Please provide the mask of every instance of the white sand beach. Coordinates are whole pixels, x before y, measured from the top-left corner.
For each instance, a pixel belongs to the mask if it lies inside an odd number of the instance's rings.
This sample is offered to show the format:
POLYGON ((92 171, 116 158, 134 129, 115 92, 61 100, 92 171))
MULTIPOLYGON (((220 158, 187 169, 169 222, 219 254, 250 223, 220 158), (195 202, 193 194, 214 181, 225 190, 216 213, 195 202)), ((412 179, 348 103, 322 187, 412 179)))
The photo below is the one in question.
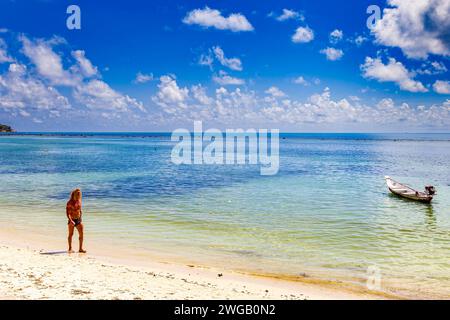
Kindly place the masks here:
POLYGON ((341 288, 330 285, 282 280, 256 276, 204 267, 152 261, 145 262, 124 260, 89 253, 85 254, 58 252, 54 254, 43 254, 36 242, 30 246, 27 238, 21 245, 20 238, 7 238, 3 232, 0 241, 0 298, 5 299, 301 299, 382 299, 387 297, 364 292, 360 292, 345 288, 341 288))

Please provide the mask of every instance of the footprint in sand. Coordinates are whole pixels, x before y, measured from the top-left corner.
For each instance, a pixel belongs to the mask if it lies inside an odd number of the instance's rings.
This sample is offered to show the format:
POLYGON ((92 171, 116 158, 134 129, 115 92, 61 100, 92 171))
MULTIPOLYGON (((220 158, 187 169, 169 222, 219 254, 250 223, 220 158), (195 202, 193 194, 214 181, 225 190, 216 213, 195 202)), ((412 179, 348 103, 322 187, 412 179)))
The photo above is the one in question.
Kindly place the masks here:
POLYGON ((87 291, 79 289, 72 289, 71 292, 72 294, 77 295, 91 294, 92 293, 91 291, 87 291))

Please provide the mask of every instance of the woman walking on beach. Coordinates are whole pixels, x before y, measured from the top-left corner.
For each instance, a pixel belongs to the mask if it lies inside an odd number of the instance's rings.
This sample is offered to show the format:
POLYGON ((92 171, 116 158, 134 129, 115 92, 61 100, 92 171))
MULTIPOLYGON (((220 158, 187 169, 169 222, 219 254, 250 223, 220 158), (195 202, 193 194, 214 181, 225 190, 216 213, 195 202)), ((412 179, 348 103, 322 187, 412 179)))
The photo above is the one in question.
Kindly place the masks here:
POLYGON ((66 206, 66 213, 68 220, 68 242, 69 248, 68 252, 70 253, 74 252, 72 249, 72 239, 74 231, 74 228, 76 228, 79 234, 79 253, 87 253, 83 248, 83 232, 84 227, 82 223, 82 194, 80 189, 76 189, 71 192, 70 198, 66 206))

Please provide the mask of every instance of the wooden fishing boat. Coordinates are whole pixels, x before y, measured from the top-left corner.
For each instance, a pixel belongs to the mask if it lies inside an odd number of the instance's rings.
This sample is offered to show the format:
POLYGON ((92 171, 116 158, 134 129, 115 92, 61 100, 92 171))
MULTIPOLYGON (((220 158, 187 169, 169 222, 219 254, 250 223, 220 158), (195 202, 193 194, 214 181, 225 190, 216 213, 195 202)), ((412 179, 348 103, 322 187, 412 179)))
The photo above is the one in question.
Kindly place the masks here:
POLYGON ((388 176, 385 177, 387 186, 392 193, 405 198, 412 200, 428 203, 432 200, 436 192, 434 186, 425 186, 425 191, 421 192, 414 189, 406 185, 400 183, 394 180, 388 176))

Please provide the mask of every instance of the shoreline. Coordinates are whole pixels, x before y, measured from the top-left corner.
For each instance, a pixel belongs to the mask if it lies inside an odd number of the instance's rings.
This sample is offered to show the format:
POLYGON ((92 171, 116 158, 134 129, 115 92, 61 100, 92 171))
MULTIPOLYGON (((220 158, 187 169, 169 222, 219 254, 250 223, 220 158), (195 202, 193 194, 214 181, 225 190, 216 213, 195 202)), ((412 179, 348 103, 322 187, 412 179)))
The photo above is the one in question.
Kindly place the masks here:
POLYGON ((344 284, 310 278, 306 279, 297 278, 230 270, 213 267, 164 261, 155 257, 146 256, 141 259, 132 259, 113 254, 108 254, 96 248, 85 254, 68 254, 60 250, 53 254, 44 254, 40 249, 46 244, 38 239, 30 244, 28 237, 23 238, 2 232, 0 239, 0 296, 6 299, 205 299, 210 300, 225 299, 293 299, 297 300, 334 299, 356 300, 361 299, 401 299, 403 298, 379 292, 371 292, 363 288, 352 287, 344 284))

